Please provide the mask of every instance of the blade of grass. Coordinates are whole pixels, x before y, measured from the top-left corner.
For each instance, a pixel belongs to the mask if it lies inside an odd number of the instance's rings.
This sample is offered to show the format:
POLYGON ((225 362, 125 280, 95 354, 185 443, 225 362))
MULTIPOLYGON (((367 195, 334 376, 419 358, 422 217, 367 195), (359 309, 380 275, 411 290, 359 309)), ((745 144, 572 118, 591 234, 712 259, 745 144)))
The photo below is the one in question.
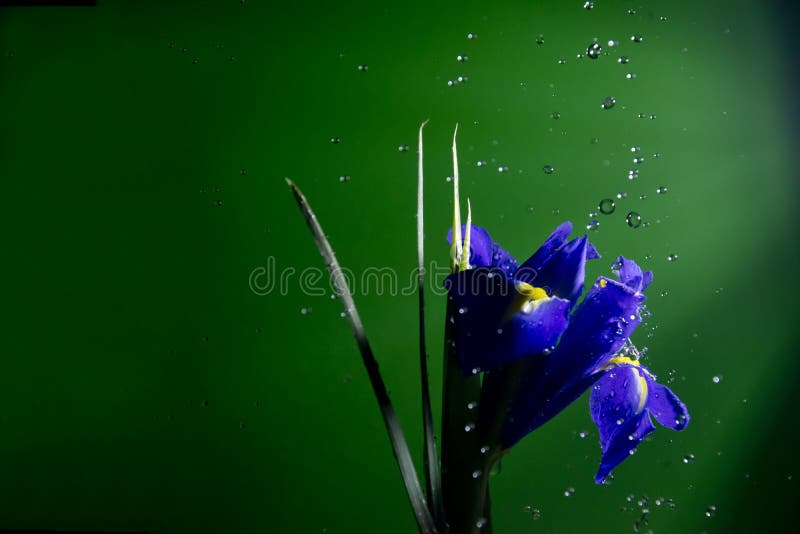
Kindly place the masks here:
POLYGON ((423 182, 423 128, 428 123, 427 119, 420 125, 418 139, 418 174, 417 219, 418 293, 419 301, 419 349, 421 384, 422 406, 424 466, 428 504, 436 523, 441 527, 444 516, 443 503, 441 493, 441 476, 434 435, 434 428, 431 405, 427 360, 428 356, 426 348, 424 300, 424 281, 425 277, 424 262, 424 224, 423 209, 424 203, 423 182))
POLYGON ((353 299, 349 286, 331 247, 316 216, 302 193, 290 179, 286 178, 330 274, 337 295, 343 303, 345 314, 350 324, 383 418, 392 447, 420 532, 426 534, 433 534, 437 532, 434 522, 425 500, 410 453, 409 448, 380 373, 378 364, 367 339, 363 325, 353 299))

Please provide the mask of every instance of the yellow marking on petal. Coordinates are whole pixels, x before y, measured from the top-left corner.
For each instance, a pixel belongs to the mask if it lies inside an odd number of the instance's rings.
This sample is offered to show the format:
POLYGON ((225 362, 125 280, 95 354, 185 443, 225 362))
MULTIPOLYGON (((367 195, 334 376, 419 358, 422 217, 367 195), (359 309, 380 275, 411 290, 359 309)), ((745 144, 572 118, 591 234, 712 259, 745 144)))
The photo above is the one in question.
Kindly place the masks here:
POLYGON ((646 370, 647 369, 642 368, 640 362, 627 356, 618 356, 610 359, 602 368, 602 370, 606 370, 620 365, 625 364, 631 365, 637 368, 653 379, 655 379, 654 375, 646 370))
POLYGON ((601 288, 605 288, 607 285, 607 281, 604 279, 600 279, 599 282, 599 284, 601 288))
POLYGON ((646 381, 644 377, 637 373, 638 382, 639 386, 638 390, 639 396, 639 403, 637 408, 636 413, 637 414, 641 413, 646 403, 648 395, 648 386, 646 381))
POLYGON ((521 311, 528 313, 532 312, 539 305, 545 300, 549 298, 545 290, 539 287, 536 287, 524 282, 519 281, 515 283, 515 289, 517 294, 507 310, 503 320, 508 320, 516 314, 521 311))
POLYGON ((459 177, 456 139, 458 127, 458 123, 456 123, 453 138, 452 150, 453 160, 453 175, 454 211, 452 232, 451 257, 451 272, 458 272, 461 261, 461 250, 462 244, 460 214, 459 189, 459 177))
POLYGON ((471 223, 472 219, 470 199, 468 197, 467 202, 468 208, 465 233, 459 268, 461 270, 466 270, 471 268, 470 262, 470 252, 471 230, 471 223))

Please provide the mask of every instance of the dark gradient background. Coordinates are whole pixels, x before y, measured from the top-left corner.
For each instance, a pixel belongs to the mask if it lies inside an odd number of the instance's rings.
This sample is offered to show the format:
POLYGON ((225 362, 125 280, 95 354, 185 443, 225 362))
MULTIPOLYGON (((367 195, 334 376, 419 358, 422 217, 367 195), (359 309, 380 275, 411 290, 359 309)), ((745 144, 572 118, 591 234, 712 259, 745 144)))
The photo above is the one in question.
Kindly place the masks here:
MULTIPOLYGON (((321 3, 213 2, 100 2, 97 8, 0 8, 0 152, 3 308, 0 354, 0 528, 138 530, 156 533, 413 532, 413 520, 360 359, 336 300, 303 294, 293 277, 287 294, 256 295, 249 288, 250 273, 274 256, 277 269, 321 267, 321 262, 283 179, 289 175, 306 191, 344 265, 358 274, 368 267, 391 267, 406 280, 415 264, 415 139, 418 123, 430 117, 426 140, 427 258, 446 262, 444 236, 451 218, 449 136, 459 120, 463 193, 472 199, 475 220, 518 257, 528 255, 557 223, 568 218, 582 231, 601 198, 628 193, 591 234, 604 258, 591 266, 590 277, 605 274, 620 253, 656 271, 648 302, 653 317, 633 338, 649 350, 645 362, 687 402, 694 420, 684 433, 658 429, 605 487, 592 484, 600 451, 585 397, 516 447, 492 482, 495 532, 777 532, 797 529, 797 273, 798 133, 796 15, 791 7, 754 1, 603 2, 586 11, 580 2, 321 3), (633 145, 642 147, 639 179, 628 181, 633 145), (596 36, 608 56, 577 59, 596 36), (624 215, 633 209, 650 225, 631 230, 624 215), (609 94, 618 100, 613 110, 599 108, 609 94), (469 81, 447 87, 460 74, 469 81)), ((415 297, 372 294, 355 297, 415 454, 420 453, 415 297)), ((428 314, 433 394, 438 408, 444 299, 430 292, 428 314)))

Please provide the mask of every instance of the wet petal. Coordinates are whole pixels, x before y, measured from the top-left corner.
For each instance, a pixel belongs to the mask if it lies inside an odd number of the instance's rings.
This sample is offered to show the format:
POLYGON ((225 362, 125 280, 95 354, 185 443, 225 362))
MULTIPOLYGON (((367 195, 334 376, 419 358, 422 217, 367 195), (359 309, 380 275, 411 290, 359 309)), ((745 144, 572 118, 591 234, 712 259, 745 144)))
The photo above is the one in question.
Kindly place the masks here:
POLYGON ((645 410, 622 423, 603 449, 602 459, 594 481, 600 485, 614 468, 631 455, 644 438, 655 429, 650 419, 649 412, 645 410))
POLYGON ((611 279, 600 277, 590 290, 575 312, 554 353, 552 369, 550 371, 555 381, 564 384, 576 377, 591 374, 610 357, 619 351, 641 320, 638 314, 638 307, 645 299, 644 295, 636 292, 627 286, 611 279))
POLYGON ((567 220, 555 229, 534 254, 529 259, 525 261, 521 267, 525 267, 525 276, 519 276, 521 280, 532 283, 538 272, 554 253, 566 243, 568 237, 572 230, 572 223, 567 220))
POLYGON ((642 292, 648 287, 652 280, 652 271, 643 272, 641 268, 632 260, 627 259, 619 255, 617 262, 618 268, 614 271, 620 281, 637 292, 642 292))
MULTIPOLYGON (((517 269, 518 265, 514 257, 493 241, 488 231, 484 228, 473 224, 471 227, 470 250, 470 265, 475 268, 484 267, 497 267, 503 269, 506 273, 511 274, 517 269)), ((447 236, 448 243, 452 245, 452 227, 447 236)), ((466 234, 466 225, 462 225, 462 235, 466 234)))
POLYGON ((648 389, 647 383, 641 372, 631 365, 622 365, 603 372, 603 375, 592 388, 590 399, 590 409, 593 420, 598 428, 601 445, 605 451, 614 436, 625 422, 642 413, 647 403, 648 389))
POLYGON ((534 260, 536 255, 522 265, 515 275, 519 279, 538 286, 547 288, 555 295, 575 302, 581 295, 585 278, 585 265, 587 260, 600 257, 593 245, 588 241, 588 237, 584 236, 572 240, 563 245, 551 254, 538 266, 534 260))
POLYGON ((647 404, 647 408, 658 422, 664 426, 676 430, 682 430, 688 425, 690 418, 688 411, 684 403, 667 387, 656 382, 648 377, 649 394, 647 404))
POLYGON ((469 374, 475 369, 486 371, 527 356, 539 353, 555 344, 558 338, 567 326, 569 309, 569 301, 552 297, 535 301, 509 317, 507 313, 519 296, 512 282, 500 269, 479 268, 456 273, 447 278, 446 285, 457 313, 447 319, 456 323, 456 350, 462 372, 469 374))

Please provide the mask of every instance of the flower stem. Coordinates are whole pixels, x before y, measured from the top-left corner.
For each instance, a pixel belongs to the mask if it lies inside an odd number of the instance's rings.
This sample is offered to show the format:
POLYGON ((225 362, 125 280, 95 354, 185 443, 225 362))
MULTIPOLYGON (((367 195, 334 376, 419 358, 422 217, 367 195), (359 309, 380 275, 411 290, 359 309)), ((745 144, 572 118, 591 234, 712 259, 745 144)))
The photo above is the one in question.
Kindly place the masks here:
POLYGON ((452 300, 448 299, 445 334, 442 439, 442 477, 445 514, 451 534, 483 533, 488 525, 489 515, 487 510, 489 473, 494 460, 485 444, 481 444, 477 427, 479 401, 481 389, 481 380, 478 374, 466 376, 460 370, 457 361, 455 342, 458 324, 455 315, 457 311, 452 300))

